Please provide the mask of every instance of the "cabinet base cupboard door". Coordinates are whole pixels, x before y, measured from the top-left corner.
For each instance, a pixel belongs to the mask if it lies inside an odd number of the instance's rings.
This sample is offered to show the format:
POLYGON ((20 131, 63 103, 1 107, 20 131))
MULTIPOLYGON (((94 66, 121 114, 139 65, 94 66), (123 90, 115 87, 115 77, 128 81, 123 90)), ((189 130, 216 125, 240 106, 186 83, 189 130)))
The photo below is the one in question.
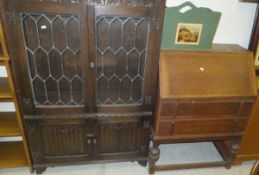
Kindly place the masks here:
POLYGON ((152 119, 157 80, 158 67, 165 0, 114 0, 108 1, 84 0, 1 0, 1 6, 5 10, 1 13, 10 54, 15 82, 19 96, 19 102, 23 115, 26 132, 33 161, 33 167, 38 174, 43 172, 47 167, 60 165, 123 161, 137 161, 142 165, 146 164, 150 138, 150 127, 152 119))

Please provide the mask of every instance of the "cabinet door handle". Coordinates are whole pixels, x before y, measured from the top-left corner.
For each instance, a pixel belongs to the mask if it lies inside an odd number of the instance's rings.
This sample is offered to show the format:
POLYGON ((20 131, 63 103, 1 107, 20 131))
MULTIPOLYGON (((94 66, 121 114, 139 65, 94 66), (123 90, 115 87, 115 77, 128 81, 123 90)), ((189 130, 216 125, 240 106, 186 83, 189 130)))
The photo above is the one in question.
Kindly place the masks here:
POLYGON ((93 144, 97 144, 97 139, 95 137, 93 140, 93 144))
POLYGON ((91 138, 88 138, 87 140, 87 144, 90 145, 91 143, 91 138))

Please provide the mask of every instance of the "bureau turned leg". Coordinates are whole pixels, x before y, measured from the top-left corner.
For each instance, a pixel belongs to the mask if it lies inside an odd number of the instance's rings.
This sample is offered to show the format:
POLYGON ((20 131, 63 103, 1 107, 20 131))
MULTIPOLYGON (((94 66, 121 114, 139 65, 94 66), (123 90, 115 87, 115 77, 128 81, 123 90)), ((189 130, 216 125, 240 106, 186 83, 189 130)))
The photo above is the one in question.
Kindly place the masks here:
POLYGON ((155 162, 159 160, 160 154, 160 150, 158 146, 159 145, 154 145, 150 148, 149 153, 149 174, 154 174, 155 170, 155 162))
POLYGON ((231 148, 229 148, 230 150, 230 159, 226 165, 225 167, 226 169, 230 169, 235 158, 237 153, 238 153, 240 146, 240 142, 237 140, 233 140, 229 147, 231 148))

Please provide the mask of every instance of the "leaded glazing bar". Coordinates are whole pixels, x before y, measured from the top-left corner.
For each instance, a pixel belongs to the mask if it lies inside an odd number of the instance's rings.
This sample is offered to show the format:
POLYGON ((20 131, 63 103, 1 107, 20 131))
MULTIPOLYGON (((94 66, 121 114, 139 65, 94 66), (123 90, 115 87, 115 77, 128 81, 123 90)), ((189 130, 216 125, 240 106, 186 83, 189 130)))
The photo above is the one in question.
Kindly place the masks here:
POLYGON ((148 39, 150 27, 148 18, 142 17, 122 17, 98 16, 96 19, 96 66, 96 97, 98 106, 105 105, 139 105, 143 103, 143 95, 146 61, 148 39))
POLYGON ((45 14, 31 13, 21 13, 20 17, 24 39, 25 49, 30 75, 30 79, 33 93, 34 103, 36 107, 47 106, 51 105, 54 106, 82 106, 84 103, 82 69, 81 64, 82 60, 81 55, 81 41, 80 20, 78 16, 74 15, 45 14))

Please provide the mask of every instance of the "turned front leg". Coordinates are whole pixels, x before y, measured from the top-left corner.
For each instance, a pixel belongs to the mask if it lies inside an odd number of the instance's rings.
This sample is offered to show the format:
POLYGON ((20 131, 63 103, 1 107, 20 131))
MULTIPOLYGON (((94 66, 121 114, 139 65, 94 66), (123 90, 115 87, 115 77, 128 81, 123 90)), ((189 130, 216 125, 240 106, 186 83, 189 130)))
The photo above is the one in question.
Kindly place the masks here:
POLYGON ((155 170, 155 161, 156 163, 159 159, 160 155, 160 150, 158 146, 159 145, 154 145, 150 148, 149 153, 149 174, 154 174, 155 170))

